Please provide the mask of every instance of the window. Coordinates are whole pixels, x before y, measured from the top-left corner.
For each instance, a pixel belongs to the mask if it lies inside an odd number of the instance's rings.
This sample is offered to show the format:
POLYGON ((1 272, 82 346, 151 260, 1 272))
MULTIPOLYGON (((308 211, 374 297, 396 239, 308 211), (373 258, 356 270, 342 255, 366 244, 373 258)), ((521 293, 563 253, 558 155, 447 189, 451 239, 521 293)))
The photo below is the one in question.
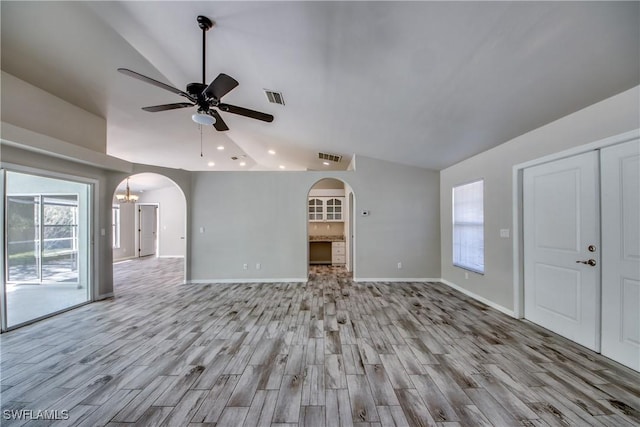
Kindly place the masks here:
POLYGON ((113 248, 116 249, 120 248, 120 205, 113 205, 112 210, 112 228, 113 248))
POLYGON ((483 180, 453 187, 453 265, 479 273, 484 273, 484 224, 483 201, 483 180))

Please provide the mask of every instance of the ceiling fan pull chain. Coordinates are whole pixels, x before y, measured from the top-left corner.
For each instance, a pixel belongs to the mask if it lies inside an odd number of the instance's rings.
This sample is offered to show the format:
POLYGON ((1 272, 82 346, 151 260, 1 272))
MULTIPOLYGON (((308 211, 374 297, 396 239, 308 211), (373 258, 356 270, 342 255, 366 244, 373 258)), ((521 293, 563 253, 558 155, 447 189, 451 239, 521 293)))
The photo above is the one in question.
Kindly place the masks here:
POLYGON ((203 126, 199 124, 200 134, 200 157, 203 157, 203 126))

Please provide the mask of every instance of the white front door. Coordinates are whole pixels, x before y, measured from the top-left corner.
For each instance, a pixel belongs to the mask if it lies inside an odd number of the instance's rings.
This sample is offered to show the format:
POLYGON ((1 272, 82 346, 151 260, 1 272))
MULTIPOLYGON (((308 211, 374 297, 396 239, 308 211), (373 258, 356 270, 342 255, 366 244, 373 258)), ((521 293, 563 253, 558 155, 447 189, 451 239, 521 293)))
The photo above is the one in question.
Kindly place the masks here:
POLYGON ((599 351, 600 302, 598 154, 595 151, 524 169, 523 184, 524 264, 525 318, 595 351, 599 351))
POLYGON ((602 231, 602 354, 640 372, 640 141, 636 140, 602 149, 601 153, 602 231))
POLYGON ((155 254, 156 246, 156 217, 157 207, 152 205, 138 205, 139 221, 139 256, 141 257, 155 254))

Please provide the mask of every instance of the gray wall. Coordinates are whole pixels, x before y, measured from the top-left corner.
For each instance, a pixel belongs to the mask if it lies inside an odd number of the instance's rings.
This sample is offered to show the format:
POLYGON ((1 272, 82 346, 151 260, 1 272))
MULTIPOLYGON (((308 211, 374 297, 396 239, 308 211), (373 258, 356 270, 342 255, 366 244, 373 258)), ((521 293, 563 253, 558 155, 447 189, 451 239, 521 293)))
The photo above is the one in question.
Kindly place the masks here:
POLYGON ((0 83, 2 96, 2 121, 26 129, 55 138, 104 154, 106 150, 106 120, 79 108, 7 73, 2 70, 0 83))
POLYGON ((197 172, 192 175, 192 196, 190 220, 192 230, 189 236, 191 281, 257 280, 306 280, 308 267, 307 252, 306 208, 308 191, 315 182, 322 178, 331 177, 341 179, 351 186, 355 194, 356 213, 361 209, 371 210, 368 217, 355 216, 355 275, 356 279, 407 278, 440 278, 439 213, 439 179, 438 172, 358 156, 356 170, 343 172, 197 172), (397 262, 403 262, 403 269, 397 269, 397 262), (261 263, 261 269, 257 271, 255 263, 261 263), (242 269, 246 262, 248 270, 242 269))
POLYGON ((441 257, 442 278, 450 282, 511 311, 514 307, 513 223, 512 218, 513 197, 512 172, 514 165, 629 131, 640 128, 640 90, 636 87, 544 126, 441 171, 440 176, 441 257), (481 178, 485 180, 484 206, 485 210, 485 275, 468 272, 469 278, 465 280, 465 270, 452 265, 452 205, 451 194, 454 186, 481 178), (509 239, 499 237, 499 229, 511 230, 509 239))

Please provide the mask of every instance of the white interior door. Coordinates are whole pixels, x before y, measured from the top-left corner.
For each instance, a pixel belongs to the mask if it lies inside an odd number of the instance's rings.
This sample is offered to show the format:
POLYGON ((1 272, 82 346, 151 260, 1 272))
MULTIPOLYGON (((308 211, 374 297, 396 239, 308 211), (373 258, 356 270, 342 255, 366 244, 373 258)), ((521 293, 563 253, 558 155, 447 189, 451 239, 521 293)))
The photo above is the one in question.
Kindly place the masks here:
POLYGON ((524 266, 525 318, 595 351, 599 351, 600 304, 599 225, 598 154, 594 151, 525 169, 523 179, 524 266))
POLYGON ((640 141, 636 140, 610 147, 601 150, 602 236, 602 354, 640 372, 640 141))
POLYGON ((138 205, 139 221, 139 257, 154 255, 156 250, 156 235, 157 213, 157 207, 153 205, 138 205))

